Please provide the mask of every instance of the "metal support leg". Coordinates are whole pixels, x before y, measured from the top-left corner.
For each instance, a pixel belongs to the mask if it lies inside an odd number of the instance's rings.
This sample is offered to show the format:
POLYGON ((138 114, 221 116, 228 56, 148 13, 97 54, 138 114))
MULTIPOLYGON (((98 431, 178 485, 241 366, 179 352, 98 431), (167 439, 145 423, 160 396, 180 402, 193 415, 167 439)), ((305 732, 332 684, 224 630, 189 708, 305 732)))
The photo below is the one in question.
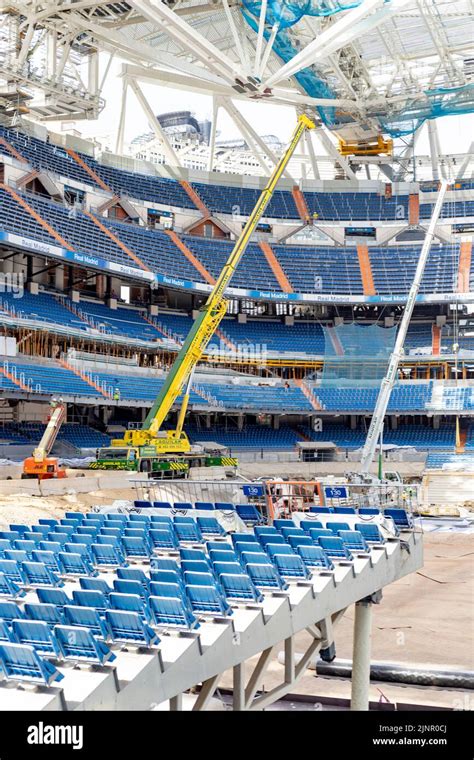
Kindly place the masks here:
POLYGON ((245 710, 245 663, 241 663, 233 667, 233 711, 241 711, 245 710))
POLYGON ((181 693, 169 699, 170 705, 170 711, 182 711, 182 693, 181 693))
POLYGON ((372 602, 364 600, 355 603, 352 680, 351 699, 351 710, 365 711, 369 710, 370 661, 371 653, 371 634, 372 602))
POLYGON ((295 664, 294 639, 292 636, 284 640, 286 641, 284 642, 285 662, 285 682, 289 684, 294 682, 295 676, 295 664))

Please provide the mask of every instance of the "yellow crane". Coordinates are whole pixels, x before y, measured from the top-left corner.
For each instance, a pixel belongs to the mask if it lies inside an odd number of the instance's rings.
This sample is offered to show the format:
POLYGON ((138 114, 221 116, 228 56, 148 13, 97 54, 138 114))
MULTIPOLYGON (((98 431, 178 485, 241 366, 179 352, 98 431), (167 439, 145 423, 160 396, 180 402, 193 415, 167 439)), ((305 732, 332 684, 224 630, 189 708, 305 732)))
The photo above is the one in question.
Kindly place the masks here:
POLYGON ((154 446, 160 454, 182 454, 191 451, 189 440, 183 429, 191 389, 193 372, 215 331, 226 313, 228 303, 223 296, 245 251, 252 235, 274 192, 277 184, 289 161, 304 131, 316 127, 310 118, 303 113, 299 119, 289 144, 270 177, 258 200, 205 304, 201 309, 159 393, 143 424, 141 429, 130 429, 125 432, 123 439, 114 439, 111 446, 132 447, 154 446), (186 384, 186 388, 179 414, 176 429, 159 432, 174 403, 186 384))

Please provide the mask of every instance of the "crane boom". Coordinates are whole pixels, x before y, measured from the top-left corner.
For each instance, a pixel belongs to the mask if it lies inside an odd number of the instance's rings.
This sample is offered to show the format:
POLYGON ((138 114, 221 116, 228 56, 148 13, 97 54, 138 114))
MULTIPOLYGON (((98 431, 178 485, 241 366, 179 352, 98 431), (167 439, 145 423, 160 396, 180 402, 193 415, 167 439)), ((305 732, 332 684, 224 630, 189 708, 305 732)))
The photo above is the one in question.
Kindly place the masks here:
POLYGON ((391 393, 397 377, 397 373, 403 347, 419 289, 424 272, 436 226, 441 210, 447 188, 447 182, 442 182, 435 206, 422 247, 413 282, 411 286, 397 336, 393 352, 390 359, 386 374, 382 382, 367 436, 362 452, 361 459, 360 474, 368 474, 382 428, 391 393))
MULTIPOLYGON (((251 237, 273 194, 276 186, 290 159, 305 129, 313 129, 316 125, 303 113, 299 119, 289 144, 270 177, 240 235, 206 302, 195 321, 157 397, 144 422, 141 430, 130 430, 125 433, 124 441, 130 444, 143 444, 156 436, 186 382, 192 374, 205 349, 227 310, 227 302, 224 298, 225 291, 246 249, 251 237)), ((184 398, 177 430, 168 432, 168 438, 179 437, 189 397, 190 388, 189 384, 184 398)))

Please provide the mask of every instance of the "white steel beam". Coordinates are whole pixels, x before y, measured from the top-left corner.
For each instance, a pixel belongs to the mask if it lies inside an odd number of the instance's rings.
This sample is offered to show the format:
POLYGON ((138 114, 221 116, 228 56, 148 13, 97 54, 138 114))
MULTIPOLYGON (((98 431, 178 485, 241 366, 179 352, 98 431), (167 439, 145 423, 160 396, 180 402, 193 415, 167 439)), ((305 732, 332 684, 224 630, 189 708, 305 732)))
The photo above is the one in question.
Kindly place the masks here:
POLYGON ((234 84, 236 76, 245 77, 243 69, 196 30, 160 0, 131 0, 131 5, 141 12, 145 17, 162 28, 166 28, 166 34, 170 37, 182 48, 193 54, 196 58, 229 83, 234 84))
POLYGON ((210 173, 214 169, 215 147, 219 106, 219 104, 216 97, 213 95, 213 100, 212 119, 210 139, 209 146, 209 152, 207 169, 210 173))
POLYGON ((264 34, 266 18, 267 4, 267 0, 262 0, 260 9, 258 29, 254 65, 254 76, 258 76, 260 69, 260 64, 264 34))
POLYGON ((265 81, 264 86, 270 87, 292 76, 299 71, 329 56, 337 50, 345 46, 365 33, 385 22, 411 0, 393 0, 387 5, 384 0, 364 0, 361 5, 347 12, 332 24, 287 63, 265 81))
POLYGON ((126 117, 127 99, 128 83, 128 79, 124 76, 122 83, 122 94, 120 115, 118 129, 117 133, 116 148, 116 154, 123 154, 124 142, 124 136, 126 117))
POLYGON ((138 84, 134 79, 129 79, 129 85, 136 96, 143 111, 148 120, 151 127, 157 138, 161 141, 167 162, 170 166, 181 167, 180 160, 170 143, 159 122, 152 110, 147 100, 138 84))

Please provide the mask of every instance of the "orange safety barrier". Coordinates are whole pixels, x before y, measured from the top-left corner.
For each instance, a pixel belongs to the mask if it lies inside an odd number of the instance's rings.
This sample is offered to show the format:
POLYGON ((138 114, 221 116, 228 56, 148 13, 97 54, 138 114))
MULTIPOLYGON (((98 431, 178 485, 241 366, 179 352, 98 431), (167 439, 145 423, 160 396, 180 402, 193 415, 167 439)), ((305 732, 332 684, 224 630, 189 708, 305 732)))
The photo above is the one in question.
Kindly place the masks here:
POLYGON ((458 292, 465 293, 470 292, 470 273, 472 254, 472 242, 462 242, 460 246, 460 252, 458 268, 457 288, 458 292))
POLYGON ((303 222, 309 222, 310 216, 305 197, 299 187, 296 184, 292 189, 292 193, 299 215, 303 222))
POLYGON ((322 408, 319 401, 312 391, 305 383, 303 380, 295 380, 296 385, 299 387, 314 409, 320 412, 322 408))
POLYGON ((20 154, 4 137, 0 137, 0 144, 4 146, 13 157, 17 160, 22 163, 28 163, 27 159, 20 154))
POLYGON ((410 194, 409 197, 409 224, 413 226, 419 223, 419 194, 410 194))
POLYGON ((198 209, 202 212, 205 217, 212 216, 209 210, 205 204, 191 184, 184 180, 180 180, 180 183, 183 188, 196 207, 198 209))
POLYGON ((432 356, 440 356, 441 340, 441 328, 433 323, 432 328, 432 356))
POLYGON ((75 368, 64 360, 58 358, 58 363, 65 369, 66 369, 82 379, 88 385, 96 390, 104 397, 109 399, 112 398, 112 395, 103 390, 99 385, 89 379, 86 374, 75 368))
POLYGON ((142 269, 149 272, 151 271, 149 267, 127 246, 109 229, 96 217, 88 211, 84 211, 85 215, 108 237, 119 247, 142 269))
POLYGON ((214 285, 216 280, 214 278, 192 252, 183 242, 175 232, 171 230, 165 230, 165 232, 188 260, 209 284, 214 285))
POLYGON ((266 242, 260 242, 259 245, 276 279, 279 284, 282 291, 286 293, 294 293, 293 289, 274 252, 270 245, 266 242))
POLYGON ((77 164, 86 171, 96 184, 106 191, 112 193, 113 191, 81 157, 72 149, 66 149, 66 151, 77 164))
POLYGON ((374 295, 376 294, 373 277, 370 258, 368 248, 366 245, 357 245, 357 251, 364 295, 374 295))

